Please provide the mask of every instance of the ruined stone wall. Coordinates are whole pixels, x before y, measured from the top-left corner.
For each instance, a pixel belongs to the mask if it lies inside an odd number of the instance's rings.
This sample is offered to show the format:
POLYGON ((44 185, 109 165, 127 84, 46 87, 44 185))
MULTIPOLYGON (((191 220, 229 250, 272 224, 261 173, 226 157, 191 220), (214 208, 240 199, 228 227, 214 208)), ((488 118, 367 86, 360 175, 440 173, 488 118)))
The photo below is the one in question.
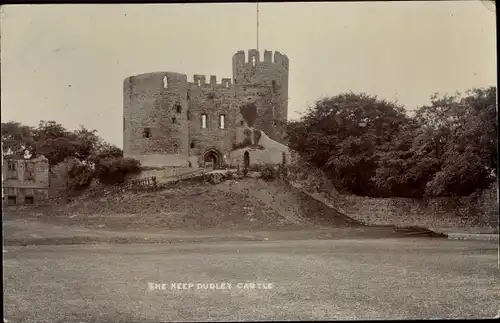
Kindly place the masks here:
POLYGON ((258 117, 254 126, 264 131, 269 135, 271 139, 282 142, 284 138, 285 126, 287 118, 288 102, 288 81, 289 61, 286 55, 277 52, 265 51, 263 60, 260 59, 260 53, 254 49, 248 50, 248 58, 245 58, 245 51, 238 51, 233 57, 233 75, 237 99, 239 100, 238 105, 246 103, 254 102, 257 106, 258 117))
POLYGON ((260 85, 243 85, 241 86, 235 86, 236 97, 235 102, 238 112, 240 112, 242 108, 248 111, 247 112, 239 113, 239 120, 242 119, 244 121, 244 125, 256 128, 263 131, 272 139, 279 142, 283 141, 285 133, 285 125, 286 121, 283 120, 279 97, 275 94, 273 94, 271 88, 259 86, 260 85), (255 120, 246 120, 245 114, 256 115, 255 120))
POLYGON ((143 165, 157 166, 162 164, 167 166, 187 163, 189 149, 188 138, 188 122, 187 118, 188 104, 187 98, 188 90, 188 84, 186 75, 169 72, 156 72, 128 77, 124 82, 124 156, 138 158, 143 165), (149 138, 144 134, 149 131, 149 138))
POLYGON ((32 197, 35 204, 44 199, 48 199, 49 181, 49 161, 43 156, 41 156, 31 160, 17 159, 8 159, 4 160, 3 169, 4 179, 2 183, 4 198, 8 198, 8 196, 16 196, 16 204, 23 205, 26 201, 26 197, 32 197))
POLYGON ((31 160, 17 159, 12 160, 8 159, 4 160, 3 169, 4 178, 3 187, 13 187, 36 188, 48 188, 49 184, 49 161, 43 156, 31 160), (9 163, 14 164, 14 170, 9 169, 9 163))
POLYGON ((190 156, 199 156, 200 162, 203 157, 204 152, 211 148, 215 148, 222 154, 227 154, 231 150, 234 139, 234 131, 237 124, 237 110, 234 105, 235 99, 234 89, 230 79, 222 79, 222 83, 217 83, 216 76, 211 76, 210 83, 206 82, 205 76, 199 75, 194 75, 194 82, 189 84, 189 113, 190 117, 189 128, 189 134, 190 156), (206 115, 206 128, 202 128, 202 115, 206 115), (224 115, 224 128, 221 130, 221 115, 224 115))

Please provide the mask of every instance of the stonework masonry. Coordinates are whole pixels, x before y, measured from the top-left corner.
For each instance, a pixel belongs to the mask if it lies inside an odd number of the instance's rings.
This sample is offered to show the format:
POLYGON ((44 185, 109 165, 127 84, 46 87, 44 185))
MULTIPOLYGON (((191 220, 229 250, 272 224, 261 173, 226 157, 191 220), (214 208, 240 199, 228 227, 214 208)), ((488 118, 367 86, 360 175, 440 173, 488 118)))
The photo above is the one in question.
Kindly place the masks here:
POLYGON ((259 51, 251 49, 246 56, 244 51, 235 52, 232 60, 233 78, 222 78, 220 83, 215 76, 194 75, 193 80, 189 82, 186 75, 172 72, 156 72, 132 76, 125 79, 123 84, 124 90, 123 147, 125 156, 138 158, 144 166, 185 166, 196 161, 200 167, 206 162, 219 165, 230 162, 229 156, 236 143, 236 132, 243 127, 252 127, 263 131, 273 140, 283 143, 285 139, 285 129, 287 117, 289 60, 287 56, 277 52, 265 51, 261 61, 259 51))
POLYGON ((3 160, 2 171, 3 175, 2 182, 2 191, 3 203, 9 205, 34 205, 41 201, 49 197, 49 161, 43 156, 31 160, 7 158, 3 160))

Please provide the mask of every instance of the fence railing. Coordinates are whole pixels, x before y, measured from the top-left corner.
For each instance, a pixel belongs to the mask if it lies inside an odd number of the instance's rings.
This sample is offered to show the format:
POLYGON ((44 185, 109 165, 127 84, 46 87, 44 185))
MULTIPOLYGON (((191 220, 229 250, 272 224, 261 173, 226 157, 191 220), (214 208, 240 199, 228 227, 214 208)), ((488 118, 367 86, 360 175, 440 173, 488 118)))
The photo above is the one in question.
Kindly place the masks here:
POLYGON ((93 196, 100 194, 107 196, 106 195, 119 193, 127 191, 143 191, 148 190, 155 191, 158 186, 156 176, 151 176, 153 177, 148 177, 140 179, 129 180, 122 183, 116 184, 109 186, 102 186, 95 189, 91 189, 86 193, 93 196))

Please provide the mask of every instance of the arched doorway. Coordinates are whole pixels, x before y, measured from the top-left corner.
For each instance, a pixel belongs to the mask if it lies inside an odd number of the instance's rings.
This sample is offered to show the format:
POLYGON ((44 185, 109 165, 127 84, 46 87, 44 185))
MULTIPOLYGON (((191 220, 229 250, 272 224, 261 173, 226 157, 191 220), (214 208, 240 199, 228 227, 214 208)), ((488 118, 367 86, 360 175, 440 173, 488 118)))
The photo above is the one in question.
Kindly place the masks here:
POLYGON ((248 151, 247 150, 244 154, 244 168, 249 168, 250 164, 250 156, 248 151))
POLYGON ((206 151, 205 152, 203 156, 204 163, 205 167, 212 167, 213 169, 217 169, 221 167, 222 156, 220 152, 216 149, 213 148, 206 151))

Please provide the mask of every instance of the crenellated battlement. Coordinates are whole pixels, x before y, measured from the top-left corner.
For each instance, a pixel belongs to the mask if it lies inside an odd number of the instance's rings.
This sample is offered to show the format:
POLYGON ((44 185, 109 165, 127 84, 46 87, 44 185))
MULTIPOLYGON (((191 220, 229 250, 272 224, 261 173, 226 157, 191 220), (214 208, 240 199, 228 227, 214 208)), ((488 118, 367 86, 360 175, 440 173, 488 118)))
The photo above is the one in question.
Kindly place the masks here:
POLYGON ((233 55, 233 64, 237 66, 248 64, 256 65, 262 63, 273 64, 277 64, 282 65, 288 72, 289 64, 289 60, 286 55, 282 54, 278 51, 274 51, 265 50, 263 56, 263 60, 261 60, 260 52, 256 49, 250 49, 246 55, 245 51, 241 50, 237 52, 233 55))
POLYGON ((184 158, 186 166, 208 158, 229 156, 236 139, 233 131, 246 124, 247 113, 252 113, 253 127, 266 133, 269 138, 278 141, 282 140, 286 131, 284 125, 287 119, 288 103, 289 58, 278 51, 251 49, 234 53, 232 60, 232 78, 219 78, 215 75, 195 74, 191 76, 174 72, 160 71, 129 76, 123 82, 123 151, 126 156, 138 156, 143 161, 152 164, 157 164, 156 158, 162 158, 166 160, 184 158), (217 147, 217 156, 212 152, 208 156, 205 152, 208 147, 217 147))
POLYGON ((223 78, 221 79, 221 83, 217 83, 217 76, 211 74, 209 78, 210 82, 208 84, 206 81, 207 79, 205 75, 198 74, 194 74, 193 77, 193 82, 189 84, 199 87, 204 87, 227 88, 232 88, 232 83, 231 78, 223 78))

